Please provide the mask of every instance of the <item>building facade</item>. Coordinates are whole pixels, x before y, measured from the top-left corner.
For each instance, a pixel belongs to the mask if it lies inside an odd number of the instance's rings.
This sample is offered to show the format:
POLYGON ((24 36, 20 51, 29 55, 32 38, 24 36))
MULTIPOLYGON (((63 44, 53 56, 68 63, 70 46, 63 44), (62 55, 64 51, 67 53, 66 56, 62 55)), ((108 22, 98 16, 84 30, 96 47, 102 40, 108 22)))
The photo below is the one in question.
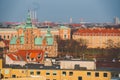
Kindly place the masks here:
POLYGON ((72 79, 77 80, 109 80, 111 79, 111 75, 110 72, 106 71, 91 71, 75 70, 44 70, 30 69, 26 70, 28 69, 10 69, 4 68, 3 70, 2 68, 2 73, 4 77, 5 78, 9 78, 7 79, 12 78, 14 78, 10 80, 14 80, 15 79, 20 80, 18 79, 22 78, 24 79, 25 77, 29 79, 29 78, 33 78, 34 80, 34 77, 38 77, 38 80, 40 76, 41 77, 44 78, 39 80, 72 80, 72 79))
POLYGON ((87 69, 88 70, 95 70, 96 69, 96 65, 94 61, 88 61, 74 60, 62 60, 58 61, 60 65, 60 69, 75 69, 76 66, 87 69))
MULTIPOLYGON (((111 73, 108 71, 104 71, 90 70, 86 70, 70 69, 59 69, 55 68, 57 69, 53 68, 54 69, 44 68, 36 69, 33 67, 32 69, 28 68, 9 68, 11 67, 7 68, 3 67, 0 66, 0 73, 1 77, 0 78, 2 78, 4 80, 4 79, 13 80, 17 79, 18 80, 22 80, 20 79, 26 80, 27 77, 28 79, 29 80, 31 78, 33 79, 37 77, 39 79, 39 77, 41 77, 43 78, 39 80, 71 80, 71 79, 78 80, 110 80, 111 78, 111 73)), ((2 65, 2 61, 0 59, 0 65, 2 65)))
POLYGON ((15 29, 17 29, 17 33, 11 36, 12 38, 10 39, 9 52, 17 52, 19 50, 41 50, 45 51, 45 55, 49 57, 56 57, 57 55, 57 45, 56 41, 54 37, 51 33, 50 28, 47 29, 47 33, 45 35, 41 35, 40 31, 41 33, 40 29, 38 29, 34 26, 32 24, 30 16, 28 15, 26 23, 24 26, 19 26, 15 29))
POLYGON ((107 47, 106 43, 108 40, 112 40, 114 43, 115 44, 119 42, 120 42, 120 30, 118 29, 103 29, 100 28, 96 29, 80 29, 77 31, 73 33, 72 38, 75 40, 83 39, 87 41, 87 44, 88 48, 106 48, 107 47))
MULTIPOLYGON (((51 32, 52 35, 55 36, 59 36, 60 38, 65 40, 66 39, 70 39, 71 37, 71 29, 65 26, 61 26, 57 28, 50 28, 51 32)), ((11 40, 13 36, 17 36, 18 35, 18 31, 17 28, 21 27, 21 28, 25 25, 18 25, 20 26, 16 26, 16 29, 10 28, 0 28, 0 37, 3 39, 7 40, 11 40)), ((43 28, 37 28, 38 31, 39 29, 39 34, 44 35, 47 33, 47 29, 43 28)))

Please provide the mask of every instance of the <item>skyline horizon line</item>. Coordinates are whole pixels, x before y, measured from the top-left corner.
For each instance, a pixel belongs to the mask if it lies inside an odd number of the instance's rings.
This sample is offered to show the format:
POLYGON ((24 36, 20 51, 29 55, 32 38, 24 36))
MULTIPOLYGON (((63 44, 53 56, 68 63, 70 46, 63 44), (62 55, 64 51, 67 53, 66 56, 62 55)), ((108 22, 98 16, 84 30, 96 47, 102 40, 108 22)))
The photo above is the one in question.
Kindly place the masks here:
MULTIPOLYGON (((42 20, 38 18, 32 20, 37 20, 37 22, 54 22, 54 23, 57 23, 58 22, 58 23, 114 23, 114 20, 115 18, 118 18, 119 22, 120 22, 120 18, 116 16, 110 19, 109 17, 109 20, 108 19, 106 21, 100 21, 101 19, 98 19, 98 21, 95 20, 92 20, 90 21, 89 19, 88 20, 83 18, 78 18, 76 19, 71 17, 67 19, 66 18, 63 20, 62 21, 55 20, 55 21, 53 20, 44 19, 44 20, 42 20), (72 22, 70 20, 72 18, 72 22), (83 20, 81 21, 81 19, 83 20), (66 20, 65 20, 66 19, 66 20), (108 20, 108 21, 107 21, 108 20)), ((4 20, 4 21, 2 21, 0 20, 0 22, 25 22, 27 17, 26 18, 24 17, 24 20, 18 20, 16 19, 16 21, 15 20, 4 20)))

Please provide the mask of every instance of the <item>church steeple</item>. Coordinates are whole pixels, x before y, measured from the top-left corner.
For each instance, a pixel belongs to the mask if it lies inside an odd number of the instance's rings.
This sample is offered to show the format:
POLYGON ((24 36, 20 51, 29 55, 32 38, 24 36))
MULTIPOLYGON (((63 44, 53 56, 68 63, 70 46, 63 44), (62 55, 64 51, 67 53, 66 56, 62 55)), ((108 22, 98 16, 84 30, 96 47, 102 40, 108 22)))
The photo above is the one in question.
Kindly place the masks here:
POLYGON ((49 25, 48 27, 46 36, 52 36, 49 25))
POLYGON ((50 27, 48 25, 47 33, 50 34, 50 27))
POLYGON ((26 22, 26 24, 25 28, 32 28, 32 21, 30 15, 30 11, 28 9, 28 14, 26 22))

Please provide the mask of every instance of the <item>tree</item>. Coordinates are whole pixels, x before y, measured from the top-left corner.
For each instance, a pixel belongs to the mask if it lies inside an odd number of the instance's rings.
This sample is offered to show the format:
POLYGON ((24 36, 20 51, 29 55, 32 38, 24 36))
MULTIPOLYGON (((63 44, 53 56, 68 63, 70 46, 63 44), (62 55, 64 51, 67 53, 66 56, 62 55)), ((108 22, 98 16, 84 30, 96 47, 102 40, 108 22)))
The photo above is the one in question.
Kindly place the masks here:
POLYGON ((87 45, 88 41, 84 39, 81 39, 81 38, 77 40, 81 46, 83 46, 87 47, 87 45))
POLYGON ((115 46, 114 41, 110 39, 108 39, 105 44, 106 44, 107 48, 114 48, 115 46))
POLYGON ((82 39, 81 39, 78 41, 72 39, 66 40, 62 40, 59 38, 57 39, 58 45, 58 52, 64 53, 64 55, 67 55, 65 54, 74 56, 78 57, 82 54, 83 54, 85 50, 87 47, 86 43, 88 43, 82 39))

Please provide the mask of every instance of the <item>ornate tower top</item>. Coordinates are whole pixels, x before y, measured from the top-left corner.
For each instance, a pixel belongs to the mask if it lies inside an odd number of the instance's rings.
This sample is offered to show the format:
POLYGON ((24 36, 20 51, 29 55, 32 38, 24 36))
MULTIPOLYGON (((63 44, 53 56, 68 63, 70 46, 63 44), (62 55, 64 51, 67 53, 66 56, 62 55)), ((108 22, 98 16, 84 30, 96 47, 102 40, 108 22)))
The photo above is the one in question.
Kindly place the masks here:
POLYGON ((49 37, 47 36, 52 36, 50 29, 50 27, 48 27, 46 36, 49 37))
POLYGON ((32 28, 32 21, 30 15, 30 11, 28 11, 28 14, 26 24, 25 28, 32 28))

